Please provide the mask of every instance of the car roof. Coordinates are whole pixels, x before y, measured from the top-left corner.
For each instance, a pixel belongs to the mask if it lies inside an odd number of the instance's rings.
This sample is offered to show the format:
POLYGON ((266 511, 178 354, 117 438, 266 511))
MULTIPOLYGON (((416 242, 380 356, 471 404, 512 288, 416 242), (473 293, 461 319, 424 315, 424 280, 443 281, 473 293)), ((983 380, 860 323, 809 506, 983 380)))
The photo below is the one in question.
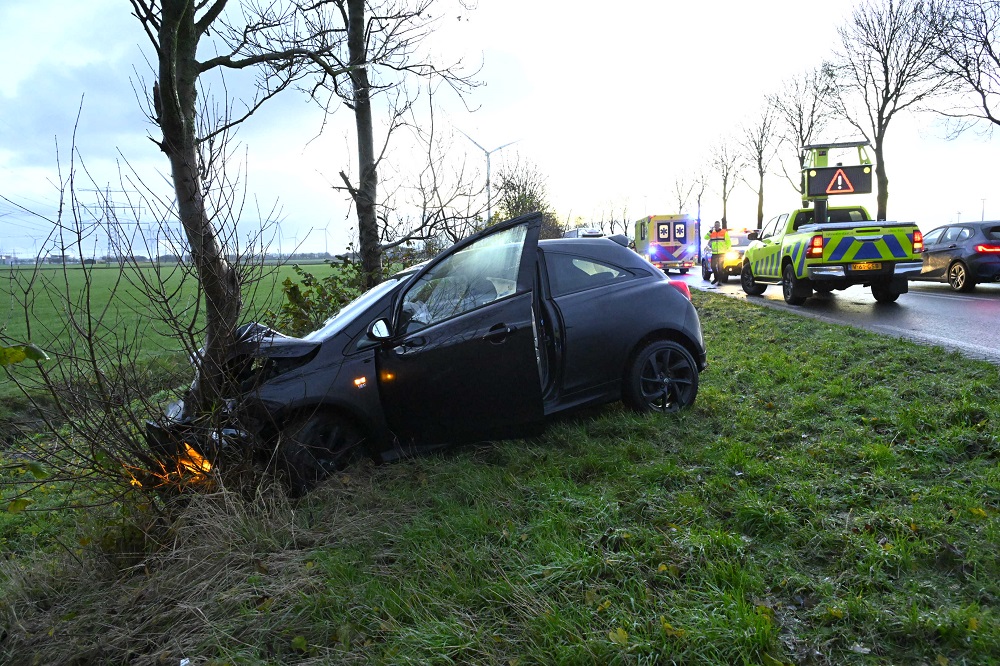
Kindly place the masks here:
POLYGON ((623 267, 647 268, 647 263, 644 258, 632 250, 621 245, 610 237, 595 238, 560 238, 539 240, 539 247, 543 252, 550 251, 583 256, 593 259, 607 261, 623 267))

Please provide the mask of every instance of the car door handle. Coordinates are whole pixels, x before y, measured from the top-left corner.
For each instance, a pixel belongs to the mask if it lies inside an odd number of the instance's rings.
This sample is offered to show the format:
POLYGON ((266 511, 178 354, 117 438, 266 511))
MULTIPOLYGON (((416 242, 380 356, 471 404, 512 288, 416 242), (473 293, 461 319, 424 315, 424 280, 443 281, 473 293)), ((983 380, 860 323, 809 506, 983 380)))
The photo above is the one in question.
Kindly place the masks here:
POLYGON ((508 326, 502 323, 492 326, 488 333, 483 336, 483 339, 498 344, 504 342, 509 335, 516 331, 516 326, 508 326))
POLYGON ((393 349, 400 354, 404 354, 415 349, 418 349, 426 344, 426 338, 422 336, 418 336, 404 341, 393 349))

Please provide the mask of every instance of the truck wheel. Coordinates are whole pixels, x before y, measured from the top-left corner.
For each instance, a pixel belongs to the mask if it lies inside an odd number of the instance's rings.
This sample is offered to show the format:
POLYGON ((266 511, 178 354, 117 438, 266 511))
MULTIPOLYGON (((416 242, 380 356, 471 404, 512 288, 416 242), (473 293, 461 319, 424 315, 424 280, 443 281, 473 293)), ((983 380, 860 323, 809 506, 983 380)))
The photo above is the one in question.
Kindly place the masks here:
POLYGON ((682 268, 678 270, 678 271, 680 275, 684 275, 687 274, 689 269, 685 268, 682 268))
POLYGON ((892 303, 896 301, 901 293, 893 289, 891 283, 877 282, 878 283, 873 283, 871 287, 873 296, 878 303, 892 303))
POLYGON ((753 296, 758 296, 763 294, 766 289, 767 284, 761 284, 756 281, 753 276, 751 267, 749 262, 745 262, 741 272, 741 285, 746 294, 753 296))
POLYGON ((806 300, 808 296, 808 292, 802 294, 807 290, 801 285, 801 281, 796 277, 794 269, 791 263, 787 263, 783 270, 783 280, 782 284, 784 300, 790 305, 802 305, 806 300))
POLYGON ((973 290, 975 286, 975 282, 970 279, 967 267, 960 261, 953 263, 949 269, 948 274, 948 281, 950 285, 955 291, 964 292, 968 292, 973 290))

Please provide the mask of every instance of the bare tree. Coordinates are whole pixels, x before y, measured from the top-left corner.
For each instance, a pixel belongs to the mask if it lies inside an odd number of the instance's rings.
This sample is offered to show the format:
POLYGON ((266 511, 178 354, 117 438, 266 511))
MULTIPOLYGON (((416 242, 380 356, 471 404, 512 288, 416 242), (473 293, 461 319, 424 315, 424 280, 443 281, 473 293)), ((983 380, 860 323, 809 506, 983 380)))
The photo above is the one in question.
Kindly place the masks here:
POLYGON ((535 165, 527 161, 522 162, 520 156, 516 156, 513 161, 508 161, 499 169, 496 178, 497 186, 496 208, 491 220, 492 225, 524 214, 537 211, 542 213, 543 219, 540 238, 557 238, 563 235, 563 229, 551 208, 548 199, 546 178, 535 165))
POLYGON ((756 187, 748 182, 748 186, 757 194, 757 229, 762 228, 764 199, 764 179, 768 172, 770 163, 776 154, 777 137, 775 133, 776 115, 775 108, 767 104, 752 122, 743 126, 742 130, 741 145, 747 160, 753 168, 757 178, 756 187))
POLYGON ((674 193, 677 202, 676 213, 684 213, 688 201, 697 184, 695 180, 688 181, 682 176, 676 176, 674 180, 674 193))
POLYGON ((740 175, 745 167, 745 159, 739 149, 738 143, 729 138, 721 140, 710 149, 709 156, 709 167, 717 178, 720 187, 719 192, 722 202, 722 216, 721 221, 723 228, 728 228, 727 211, 729 198, 732 192, 740 181, 740 175))
POLYGON ((934 65, 941 74, 961 84, 967 103, 940 112, 959 121, 957 128, 959 132, 984 120, 992 126, 1000 125, 1000 0, 946 0, 940 3, 931 3, 926 9, 935 38, 935 54, 934 65))
POLYGON ((846 25, 839 27, 840 47, 834 67, 837 93, 834 97, 837 111, 872 144, 876 159, 875 172, 877 184, 877 219, 886 220, 889 181, 885 159, 885 140, 891 121, 899 112, 920 107, 935 95, 944 92, 944 79, 934 65, 936 53, 934 32, 923 10, 923 0, 864 0, 853 11, 846 25))
MULTIPOLYGON (((404 126, 417 96, 407 86, 407 81, 414 78, 424 82, 443 82, 461 96, 474 85, 470 74, 463 73, 461 61, 445 65, 436 63, 424 47, 443 14, 434 10, 435 0, 295 0, 297 22, 293 28, 282 27, 256 43, 256 52, 264 53, 278 43, 285 50, 299 51, 312 61, 314 78, 309 91, 313 98, 329 115, 343 103, 354 114, 357 149, 357 176, 353 179, 343 168, 339 175, 356 209, 360 258, 366 285, 372 286, 381 280, 382 230, 391 216, 379 213, 379 171, 388 153, 392 133, 404 126), (378 96, 386 100, 388 119, 384 136, 376 140, 373 105, 378 96)), ((389 233, 393 244, 432 235, 429 226, 418 225, 412 234, 389 233)), ((432 218, 424 215, 422 222, 430 222, 432 218)))
POLYGON ((782 162, 782 169, 787 180, 800 194, 804 191, 803 171, 808 153, 804 147, 818 141, 829 125, 834 114, 832 97, 834 93, 832 69, 826 65, 805 72, 785 82, 781 91, 768 97, 768 103, 777 113, 779 139, 795 150, 797 159, 797 171, 793 178, 782 162))
POLYGON ((213 414, 226 392, 226 357, 232 346, 242 307, 240 277, 227 258, 227 250, 215 225, 214 214, 205 200, 204 176, 212 158, 207 148, 213 140, 248 118, 266 101, 298 79, 303 72, 293 64, 300 53, 253 50, 251 36, 268 31, 273 25, 290 19, 287 14, 278 13, 275 6, 240 5, 243 11, 228 13, 244 20, 233 25, 222 18, 228 0, 130 0, 134 16, 139 20, 156 53, 157 79, 153 86, 148 111, 150 119, 159 127, 163 137, 155 141, 169 161, 178 214, 204 296, 205 338, 199 354, 198 377, 184 406, 189 416, 213 414), (238 114, 233 113, 230 99, 222 103, 227 112, 209 117, 216 122, 199 125, 199 85, 207 73, 270 65, 270 76, 259 77, 258 95, 238 114), (205 61, 198 59, 198 50, 205 38, 214 33, 231 49, 205 61))

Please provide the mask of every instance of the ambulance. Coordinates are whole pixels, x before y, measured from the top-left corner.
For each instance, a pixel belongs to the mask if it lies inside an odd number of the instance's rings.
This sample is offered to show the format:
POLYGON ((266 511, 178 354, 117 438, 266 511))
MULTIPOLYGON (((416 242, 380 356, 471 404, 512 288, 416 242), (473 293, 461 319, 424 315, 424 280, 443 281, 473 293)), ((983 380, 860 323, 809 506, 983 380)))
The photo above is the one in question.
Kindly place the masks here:
POLYGON ((675 214, 671 215, 653 215, 645 217, 635 222, 635 250, 664 272, 675 270, 682 274, 699 264, 700 234, 700 222, 695 218, 686 214, 675 214))

